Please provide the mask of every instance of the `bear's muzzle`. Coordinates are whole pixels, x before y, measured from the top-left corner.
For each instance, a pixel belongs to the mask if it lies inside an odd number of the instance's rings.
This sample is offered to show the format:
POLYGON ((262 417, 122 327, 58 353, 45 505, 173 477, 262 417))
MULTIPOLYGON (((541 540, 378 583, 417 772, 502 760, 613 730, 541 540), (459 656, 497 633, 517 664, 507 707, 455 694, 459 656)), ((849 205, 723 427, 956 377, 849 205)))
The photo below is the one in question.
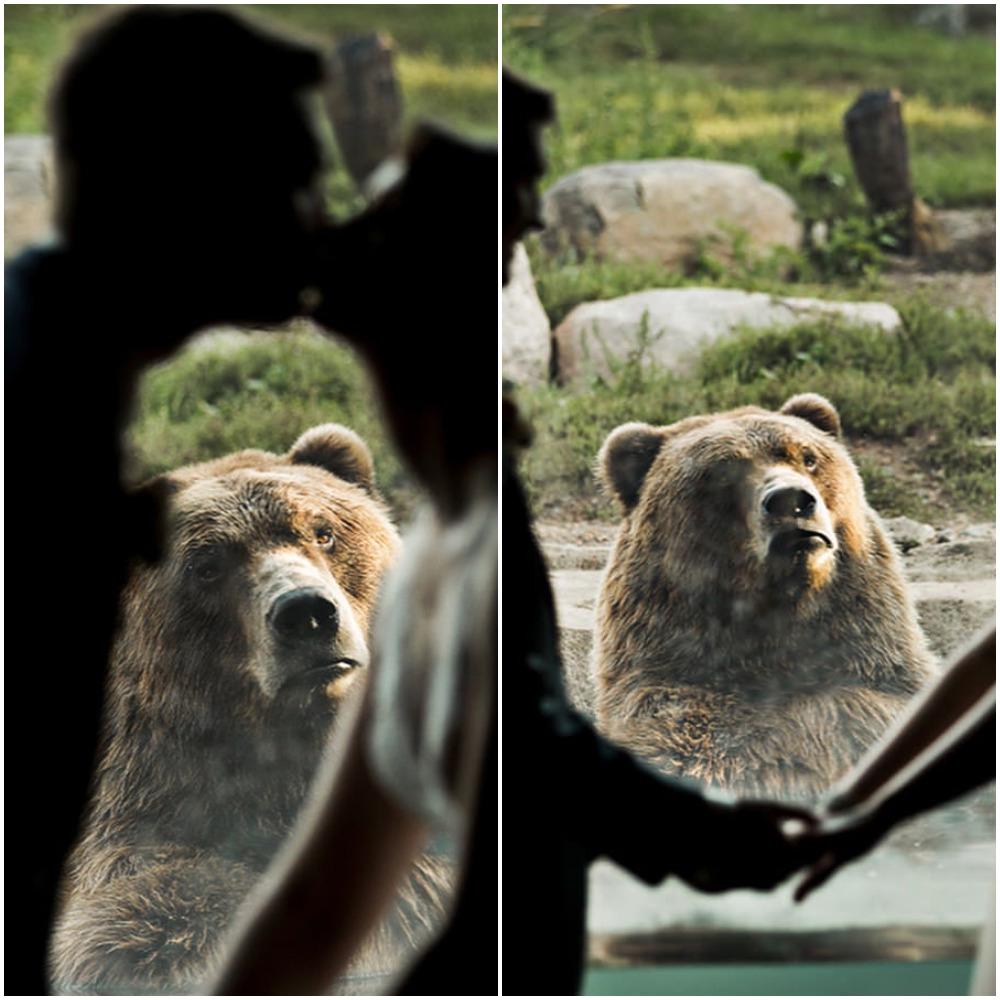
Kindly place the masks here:
POLYGON ((765 532, 767 558, 800 560, 817 557, 823 560, 837 551, 838 544, 830 513, 820 493, 813 482, 792 469, 773 470, 766 478, 760 492, 759 512, 765 532))

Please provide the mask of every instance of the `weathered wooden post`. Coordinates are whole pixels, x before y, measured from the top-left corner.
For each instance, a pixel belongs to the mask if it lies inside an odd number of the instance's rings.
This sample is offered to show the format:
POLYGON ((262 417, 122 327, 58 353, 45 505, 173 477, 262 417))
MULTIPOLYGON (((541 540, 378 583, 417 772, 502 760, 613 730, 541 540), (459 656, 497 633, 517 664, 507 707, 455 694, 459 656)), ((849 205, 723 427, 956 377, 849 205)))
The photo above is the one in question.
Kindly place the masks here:
POLYGON ((336 48, 331 57, 329 82, 324 95, 327 109, 344 162, 351 177, 363 192, 375 168, 399 149, 402 135, 402 99, 394 68, 391 42, 387 37, 373 33, 350 38, 336 48))
POLYGON ((898 212, 900 219, 898 234, 901 252, 909 254, 919 250, 923 241, 922 233, 928 227, 930 211, 914 194, 910 171, 906 134, 902 114, 902 97, 897 89, 887 90, 869 90, 862 93, 844 115, 845 134, 855 173, 872 210, 877 213, 898 212))

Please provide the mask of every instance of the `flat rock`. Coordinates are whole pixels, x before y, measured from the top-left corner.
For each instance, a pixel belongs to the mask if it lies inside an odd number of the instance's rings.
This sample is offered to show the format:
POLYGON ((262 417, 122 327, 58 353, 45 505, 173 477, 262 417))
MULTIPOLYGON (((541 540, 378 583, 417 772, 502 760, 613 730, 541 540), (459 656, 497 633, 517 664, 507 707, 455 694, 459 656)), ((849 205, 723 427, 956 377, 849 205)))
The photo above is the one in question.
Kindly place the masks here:
POLYGON ((650 261, 672 268, 679 267, 710 240, 712 254, 725 258, 737 232, 744 235, 746 252, 757 255, 778 246, 797 247, 803 237, 795 203, 786 192, 762 179, 755 169, 742 165, 694 159, 664 159, 634 162, 613 162, 585 167, 559 180, 545 194, 543 207, 546 226, 541 245, 554 254, 567 253, 623 261, 650 261))
POLYGON ((987 538, 964 538, 960 536, 958 540, 922 546, 907 553, 904 562, 907 578, 911 582, 956 582, 993 577, 994 573, 995 557, 995 540, 987 538))
POLYGON ((970 525, 962 529, 959 536, 960 539, 983 540, 992 542, 996 542, 996 524, 992 522, 981 523, 970 525))
POLYGON ((936 530, 931 526, 906 517, 883 518, 883 523, 892 539, 901 550, 905 552, 931 541, 937 534, 936 530))
POLYGON ((838 302, 809 298, 779 297, 761 293, 712 288, 652 289, 605 301, 581 304, 571 311, 554 333, 558 379, 565 384, 584 380, 596 375, 609 378, 615 368, 630 358, 638 357, 641 363, 654 365, 679 374, 690 374, 702 350, 744 328, 790 327, 800 322, 827 318, 841 323, 873 325, 891 333, 901 328, 901 319, 895 308, 880 302, 838 302))
POLYGON ((551 355, 551 330, 549 321, 535 289, 528 256, 522 244, 517 246, 512 264, 509 281, 502 293, 502 370, 505 377, 518 384, 541 384, 548 381, 551 355))
POLYGON ((610 552, 610 545, 585 545, 551 544, 546 546, 546 557, 549 567, 554 570, 574 569, 587 570, 600 570, 606 565, 610 552))
POLYGON ((43 240, 49 236, 52 228, 51 220, 53 181, 51 142, 47 136, 39 135, 5 135, 4 222, 4 258, 10 258, 29 245, 43 240))

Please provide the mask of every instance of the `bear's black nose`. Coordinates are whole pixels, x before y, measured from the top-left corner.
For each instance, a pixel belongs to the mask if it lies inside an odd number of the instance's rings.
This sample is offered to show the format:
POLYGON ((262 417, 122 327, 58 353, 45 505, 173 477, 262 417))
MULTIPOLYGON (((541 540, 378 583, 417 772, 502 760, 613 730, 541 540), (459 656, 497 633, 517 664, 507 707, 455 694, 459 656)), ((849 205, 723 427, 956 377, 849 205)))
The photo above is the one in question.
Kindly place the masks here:
POLYGON ((293 642, 309 641, 329 642, 336 636, 339 625, 339 614, 336 606, 315 588, 302 588, 279 595, 268 612, 268 625, 283 640, 293 642))
POLYGON ((777 487, 767 492, 763 499, 763 507, 766 514, 773 517, 794 518, 806 518, 812 516, 816 508, 817 500, 815 496, 808 491, 797 487, 777 487))

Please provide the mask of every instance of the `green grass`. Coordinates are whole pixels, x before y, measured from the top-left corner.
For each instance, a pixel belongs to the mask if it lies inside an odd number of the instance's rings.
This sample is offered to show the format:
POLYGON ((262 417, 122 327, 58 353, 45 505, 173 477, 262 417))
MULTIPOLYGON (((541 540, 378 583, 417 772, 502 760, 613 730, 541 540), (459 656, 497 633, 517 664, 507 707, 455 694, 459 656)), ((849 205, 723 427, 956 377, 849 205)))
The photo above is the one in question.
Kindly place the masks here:
MULTIPOLYGON (((256 20, 328 51, 337 39, 356 32, 380 30, 394 40, 397 70, 403 95, 406 120, 410 123, 423 118, 438 120, 462 132, 484 139, 494 139, 497 131, 497 40, 495 7, 469 5, 245 5, 238 8, 256 20)), ((46 131, 45 101, 52 76, 82 27, 101 15, 107 8, 91 5, 7 5, 4 14, 5 37, 4 108, 6 133, 38 133, 46 131)), ((341 169, 330 179, 334 206, 346 211, 357 206, 350 183, 341 169)))
MULTIPOLYGON (((884 298, 879 275, 896 248, 891 219, 871 218, 852 169, 843 134, 843 114, 863 88, 898 87, 902 92, 915 189, 933 207, 993 206, 995 197, 994 42, 992 24, 982 22, 960 39, 914 23, 914 7, 810 5, 612 5, 578 6, 508 5, 503 13, 504 61, 555 93, 559 122, 545 134, 549 161, 543 187, 585 165, 608 161, 683 156, 746 163, 793 196, 807 231, 820 220, 828 227, 826 244, 754 259, 741 252, 739 234, 709 245, 673 271, 654 264, 552 258, 532 239, 527 246, 541 302, 554 325, 580 302, 612 298, 645 289, 696 284, 835 299, 884 298)), ((852 441, 889 444, 923 471, 926 484, 940 485, 962 511, 990 512, 994 496, 994 449, 982 444, 994 434, 993 324, 971 316, 951 315, 893 295, 907 322, 900 337, 813 323, 791 331, 748 333, 707 353, 695 377, 680 379, 630 360, 618 366, 614 377, 580 392, 551 386, 524 392, 522 401, 536 428, 536 443, 525 458, 525 474, 538 509, 553 513, 568 500, 577 513, 608 517, 611 508, 597 493, 590 469, 601 442, 617 424, 634 419, 664 424, 684 416, 749 403, 776 406, 795 391, 819 390, 836 402, 852 441)), ((878 462, 875 451, 858 457, 872 499, 885 512, 924 513, 925 499, 878 462)))
POLYGON ((692 156, 750 164, 793 196, 807 229, 819 220, 830 233, 825 247, 781 252, 754 261, 737 252, 734 263, 724 263, 721 246, 708 246, 682 269, 670 271, 653 264, 552 259, 529 240, 533 271, 543 306, 556 324, 579 302, 610 298, 646 288, 695 284, 837 298, 872 297, 887 254, 896 249, 889 220, 872 219, 853 174, 843 136, 842 115, 863 86, 895 85, 903 88, 915 189, 931 206, 993 205, 995 194, 993 37, 980 31, 957 40, 911 23, 893 8, 810 6, 596 6, 585 10, 518 5, 504 8, 504 59, 556 92, 559 121, 545 136, 550 165, 542 186, 585 165, 616 159, 692 156))
POLYGON ((994 46, 991 33, 975 32, 957 39, 908 23, 890 8, 802 5, 597 6, 586 9, 516 5, 504 8, 504 60, 556 92, 560 125, 549 133, 550 181, 584 165, 615 159, 693 156, 747 163, 790 192, 806 218, 830 218, 862 210, 864 201, 853 179, 842 131, 842 116, 862 88, 894 86, 902 89, 916 191, 933 206, 990 205, 994 202, 994 46), (801 152, 806 171, 785 154, 801 152))
MULTIPOLYGON (((977 316, 948 313, 917 303, 903 309, 904 330, 896 336, 865 327, 846 327, 827 322, 804 323, 791 329, 747 331, 706 351, 693 377, 678 377, 643 362, 640 349, 629 360, 619 363, 610 378, 596 378, 583 390, 551 386, 521 391, 520 402, 535 431, 535 444, 524 456, 524 472, 536 510, 553 513, 570 500, 582 515, 613 517, 612 507, 597 491, 591 469, 604 438, 618 425, 632 420, 664 425, 691 414, 723 410, 750 403, 776 409, 795 392, 820 391, 838 407, 847 439, 884 442, 909 448, 930 480, 941 482, 958 509, 988 515, 995 499, 995 449, 982 443, 992 437, 995 408, 995 334, 993 324, 977 316)), ((861 465, 873 502, 885 513, 925 514, 924 500, 902 488, 877 465, 861 465)))
POLYGON ((550 65, 584 72, 596 66, 650 59, 664 64, 714 67, 730 82, 740 87, 788 82, 826 84, 835 82, 856 87, 898 86, 907 94, 925 93, 937 104, 969 104, 989 111, 994 108, 992 23, 988 19, 977 22, 978 30, 959 38, 913 23, 913 8, 876 5, 593 5, 588 7, 520 4, 504 6, 504 60, 536 72, 550 65))
POLYGON ((142 381, 128 439, 131 447, 130 477, 134 482, 189 463, 203 461, 246 448, 259 448, 277 453, 286 452, 305 429, 329 421, 342 423, 356 430, 372 449, 378 486, 400 518, 411 512, 416 494, 386 435, 367 375, 354 353, 330 339, 304 328, 278 334, 229 334, 192 343, 168 362, 148 370, 142 381))

